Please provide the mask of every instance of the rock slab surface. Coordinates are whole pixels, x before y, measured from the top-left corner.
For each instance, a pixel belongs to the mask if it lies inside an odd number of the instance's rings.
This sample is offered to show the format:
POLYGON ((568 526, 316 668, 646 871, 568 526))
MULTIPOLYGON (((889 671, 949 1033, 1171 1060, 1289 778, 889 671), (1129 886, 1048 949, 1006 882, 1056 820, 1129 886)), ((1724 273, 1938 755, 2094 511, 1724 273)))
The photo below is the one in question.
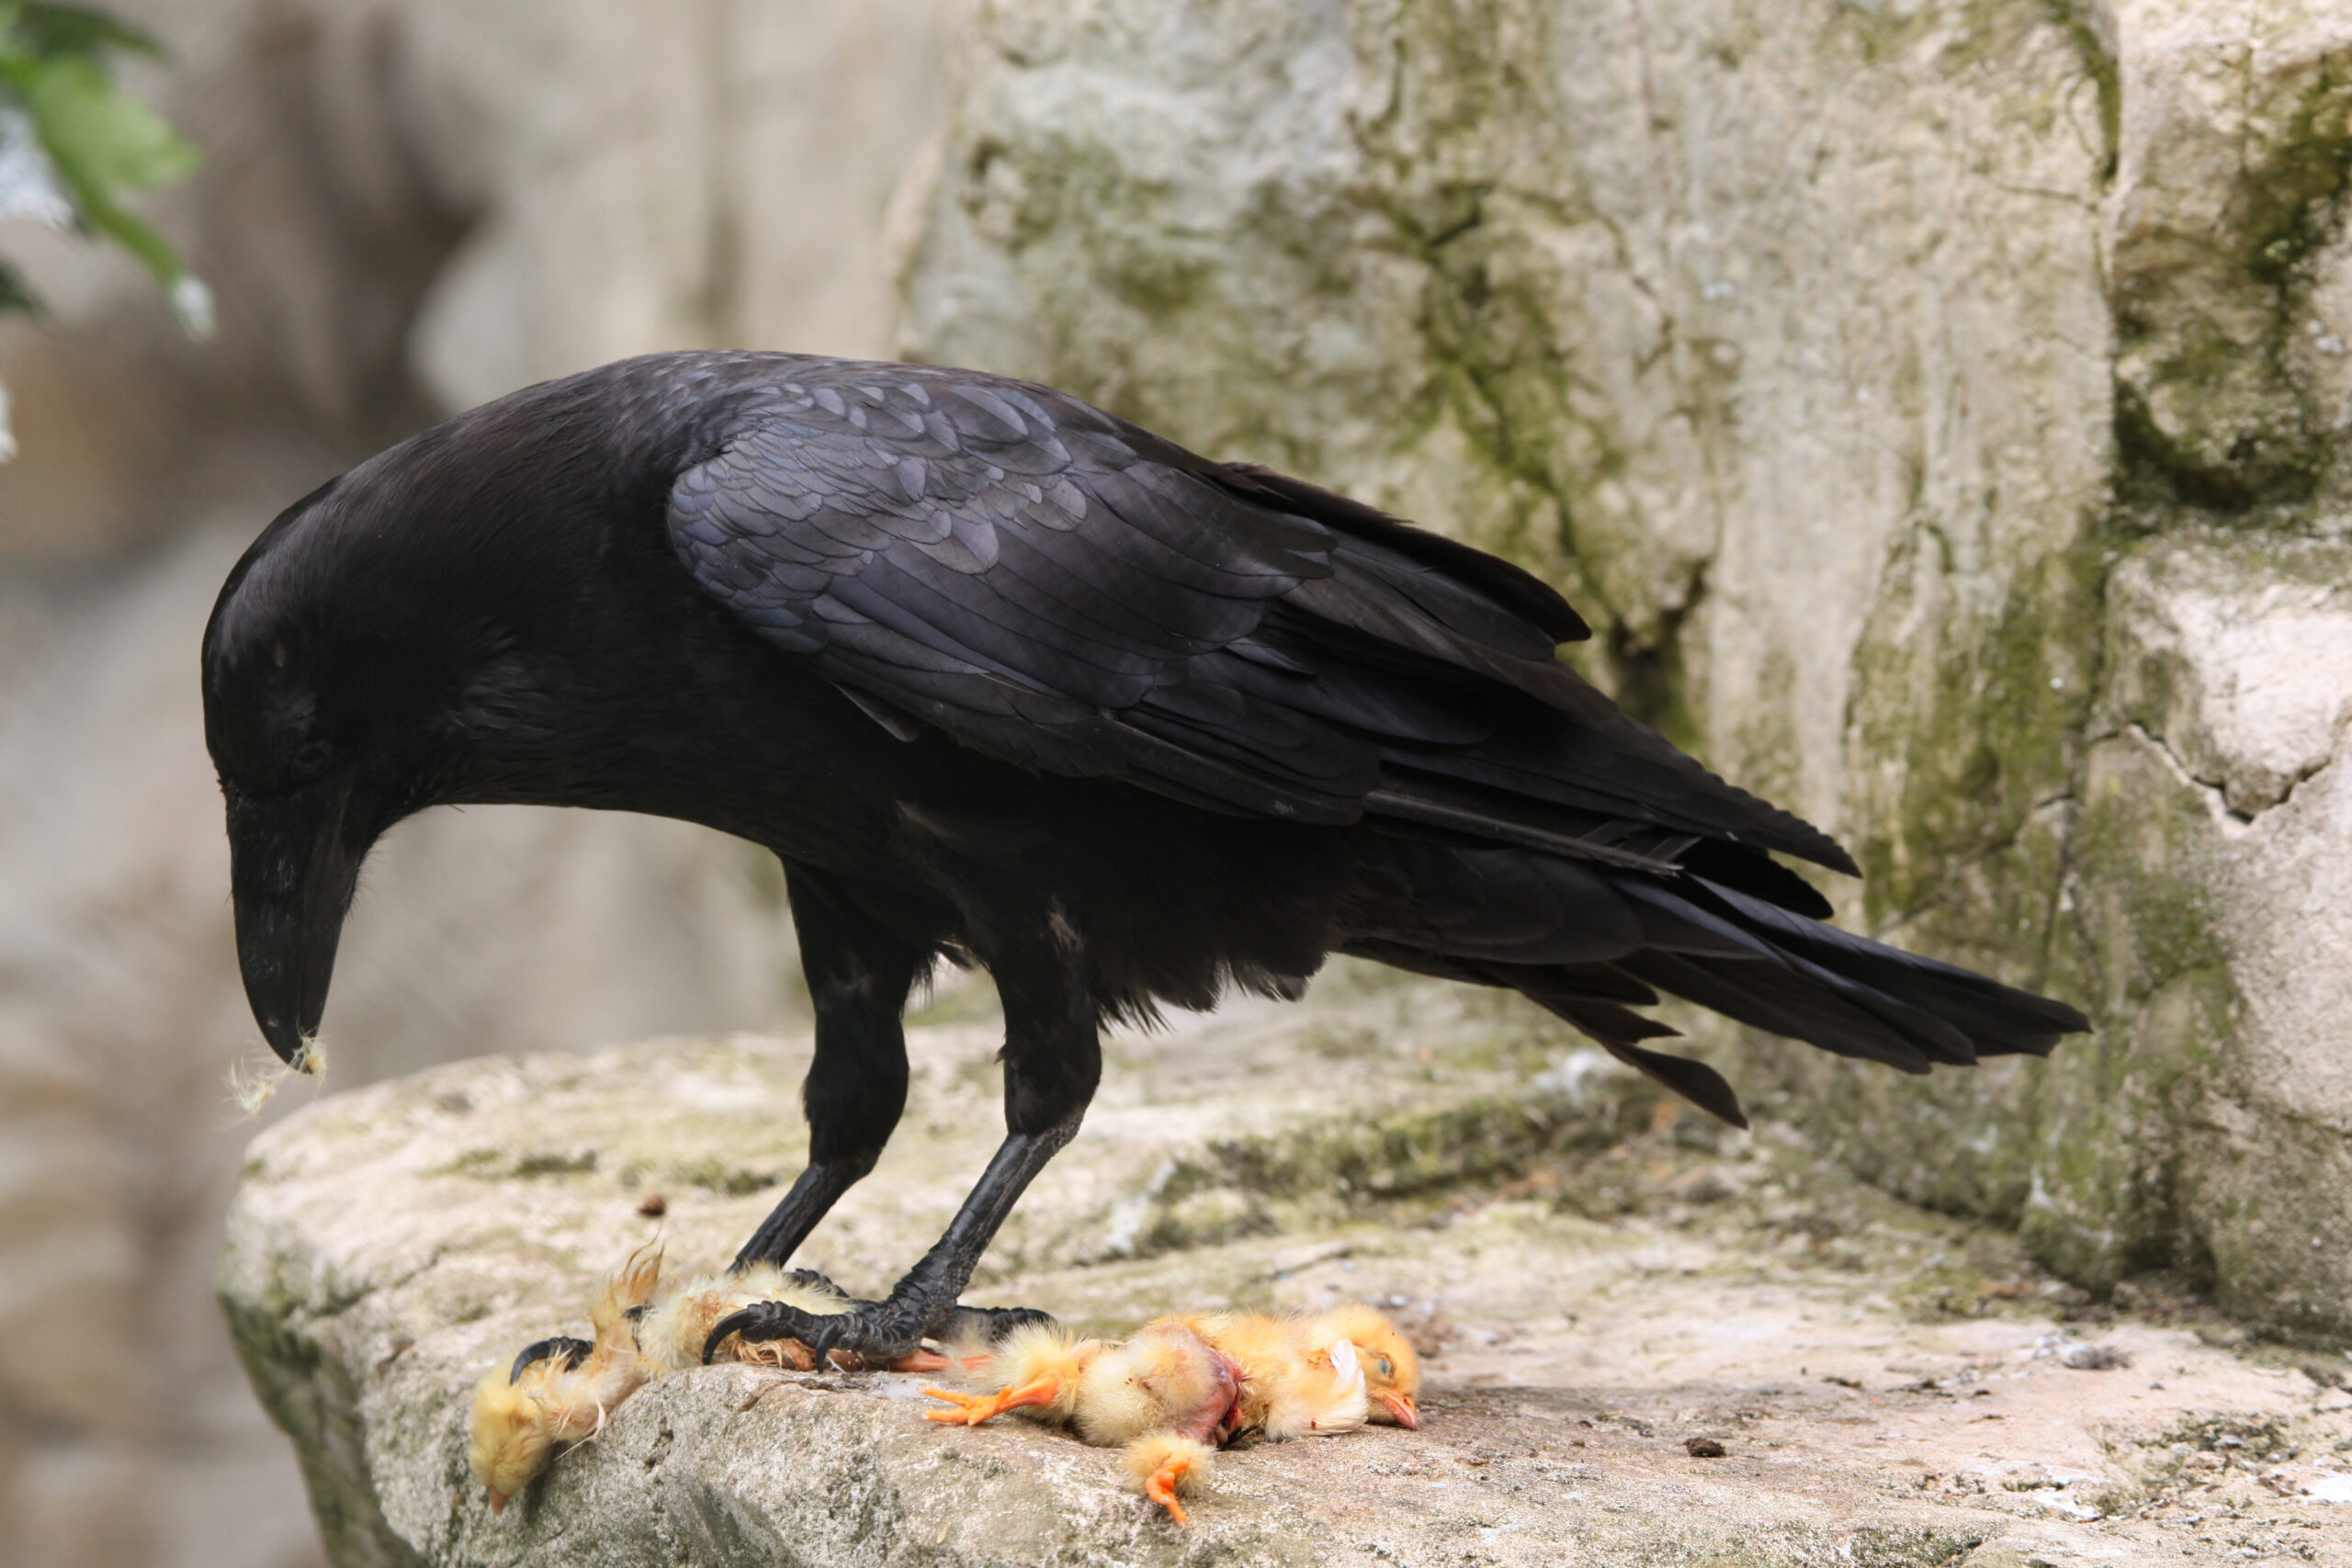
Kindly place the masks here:
MULTIPOLYGON (((651 1384, 499 1517, 466 1474, 466 1416, 471 1384, 530 1338, 579 1328, 594 1277, 657 1233, 673 1269, 710 1267, 752 1227, 802 1153, 793 1096, 807 1043, 736 1037, 465 1063, 328 1098, 255 1140, 235 1204, 219 1282, 233 1333, 264 1404, 295 1438, 330 1553, 339 1564, 970 1563, 2024 1564, 2351 1558, 2352 1429, 2343 1362, 2253 1359, 2203 1341, 2188 1321, 2059 1321, 2083 1297, 2036 1273, 2011 1238, 1914 1211, 1855 1183, 1794 1144, 1703 1128, 1536 1021, 1341 975, 1336 997, 1295 1010, 1257 1009, 1114 1046, 1103 1100, 1014 1218, 972 1299, 1041 1305, 1088 1329, 1120 1332, 1170 1309, 1380 1300, 1431 1352, 1421 1432, 1383 1428, 1227 1454, 1184 1529, 1117 1484, 1114 1456, 1017 1423, 955 1432, 921 1421, 920 1378, 709 1367, 651 1384)), ((878 1291, 942 1224, 995 1139, 993 1027, 984 1022, 918 1029, 910 1113, 883 1166, 820 1231, 804 1257, 855 1290, 878 1291)))

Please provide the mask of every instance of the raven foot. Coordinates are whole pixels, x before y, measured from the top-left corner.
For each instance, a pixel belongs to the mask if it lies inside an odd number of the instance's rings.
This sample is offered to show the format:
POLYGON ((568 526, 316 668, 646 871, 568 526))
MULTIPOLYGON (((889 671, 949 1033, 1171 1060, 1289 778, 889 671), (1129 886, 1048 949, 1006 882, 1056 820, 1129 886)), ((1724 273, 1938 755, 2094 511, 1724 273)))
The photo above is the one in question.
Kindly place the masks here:
MULTIPOLYGON (((796 1268, 785 1272, 784 1279, 790 1284, 831 1293, 857 1304, 865 1304, 854 1297, 820 1270, 805 1268, 796 1268)), ((730 1271, 740 1272, 740 1268, 730 1271)))
POLYGON ((864 1302, 841 1314, 815 1314, 783 1302, 764 1301, 751 1303, 719 1320, 711 1329, 702 1351, 707 1364, 728 1337, 738 1335, 745 1347, 770 1341, 792 1340, 806 1348, 815 1361, 857 1367, 883 1366, 921 1352, 923 1325, 900 1303, 864 1302))
POLYGON ((944 1321, 933 1325, 930 1337, 949 1344, 996 1346, 1017 1329, 1033 1325, 1053 1325, 1057 1321, 1043 1310, 1022 1307, 975 1307, 958 1304, 944 1321))
POLYGON ((939 1371, 949 1363, 921 1343, 928 1333, 959 1341, 993 1344, 1016 1328, 1031 1323, 1052 1323, 1050 1315, 1035 1309, 954 1307, 935 1315, 923 1313, 916 1302, 895 1298, 879 1302, 853 1300, 851 1311, 821 1314, 779 1301, 754 1302, 723 1318, 712 1327, 703 1348, 703 1361, 709 1362, 730 1336, 739 1337, 743 1348, 772 1341, 789 1341, 806 1348, 815 1363, 910 1371, 939 1371))
POLYGON ((553 1359, 559 1362, 558 1371, 569 1371, 577 1369, 594 1348, 592 1342, 572 1337, 556 1336, 535 1342, 523 1349, 513 1362, 509 1376, 510 1384, 519 1381, 526 1370, 538 1361, 553 1359))

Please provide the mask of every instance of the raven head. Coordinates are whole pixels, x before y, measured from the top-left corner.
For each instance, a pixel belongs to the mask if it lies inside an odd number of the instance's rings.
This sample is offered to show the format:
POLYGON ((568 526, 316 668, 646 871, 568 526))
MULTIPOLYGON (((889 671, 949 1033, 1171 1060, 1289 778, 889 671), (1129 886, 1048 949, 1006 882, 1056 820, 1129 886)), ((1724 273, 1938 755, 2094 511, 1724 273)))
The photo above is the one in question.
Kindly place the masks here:
POLYGON ((448 604, 368 552, 368 536, 329 485, 288 508, 254 545, 225 584, 207 629, 201 660, 207 739, 224 795, 232 856, 232 889, 240 964, 248 999, 268 1044, 288 1065, 303 1068, 323 1010, 341 931, 366 853, 390 825, 437 796, 434 711, 447 708, 447 669, 463 652, 435 615, 448 604))

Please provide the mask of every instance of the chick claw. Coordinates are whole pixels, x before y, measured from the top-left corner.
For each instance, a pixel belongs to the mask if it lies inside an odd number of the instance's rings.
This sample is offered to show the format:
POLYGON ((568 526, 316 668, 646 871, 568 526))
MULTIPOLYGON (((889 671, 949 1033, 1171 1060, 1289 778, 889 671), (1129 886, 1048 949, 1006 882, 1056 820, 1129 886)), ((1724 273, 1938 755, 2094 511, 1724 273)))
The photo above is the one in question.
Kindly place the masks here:
POLYGON ((1166 1508, 1175 1524, 1182 1526, 1187 1523, 1186 1514, 1176 1494, 1176 1487, 1192 1469, 1194 1461, 1188 1457, 1177 1456, 1167 1460, 1146 1480, 1145 1492, 1148 1496, 1166 1508))

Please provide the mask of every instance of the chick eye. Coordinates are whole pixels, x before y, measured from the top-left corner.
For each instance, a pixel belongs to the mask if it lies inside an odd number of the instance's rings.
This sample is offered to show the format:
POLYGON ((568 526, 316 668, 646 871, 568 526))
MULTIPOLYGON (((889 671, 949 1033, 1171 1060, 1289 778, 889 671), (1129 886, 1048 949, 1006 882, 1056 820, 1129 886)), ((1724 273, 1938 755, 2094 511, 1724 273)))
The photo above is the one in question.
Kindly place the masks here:
POLYGON ((1374 1365, 1379 1375, 1385 1379, 1392 1374, 1392 1366, 1389 1359, 1383 1357, 1375 1358, 1374 1365))

